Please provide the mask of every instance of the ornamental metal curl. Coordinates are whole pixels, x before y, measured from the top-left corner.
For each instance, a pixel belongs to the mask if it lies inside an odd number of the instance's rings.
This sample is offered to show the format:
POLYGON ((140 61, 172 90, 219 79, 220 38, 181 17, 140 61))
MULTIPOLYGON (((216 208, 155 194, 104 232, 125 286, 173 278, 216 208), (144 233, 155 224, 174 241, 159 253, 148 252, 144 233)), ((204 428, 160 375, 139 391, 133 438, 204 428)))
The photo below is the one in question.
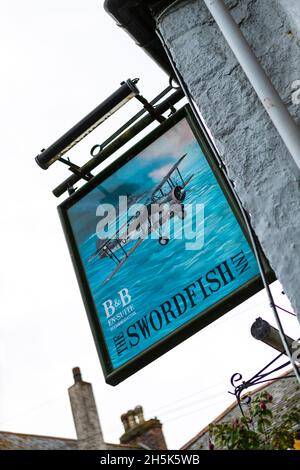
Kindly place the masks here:
POLYGON ((234 373, 231 377, 230 382, 234 390, 227 392, 235 396, 242 415, 245 416, 242 405, 245 404, 250 406, 251 400, 251 396, 248 394, 241 396, 244 390, 256 385, 268 382, 271 380, 279 380, 296 377, 294 374, 281 377, 277 377, 270 379, 265 378, 282 369, 290 364, 290 361, 284 363, 279 366, 267 371, 267 369, 277 361, 285 353, 280 353, 271 361, 257 373, 248 380, 243 380, 243 376, 238 372, 234 373))

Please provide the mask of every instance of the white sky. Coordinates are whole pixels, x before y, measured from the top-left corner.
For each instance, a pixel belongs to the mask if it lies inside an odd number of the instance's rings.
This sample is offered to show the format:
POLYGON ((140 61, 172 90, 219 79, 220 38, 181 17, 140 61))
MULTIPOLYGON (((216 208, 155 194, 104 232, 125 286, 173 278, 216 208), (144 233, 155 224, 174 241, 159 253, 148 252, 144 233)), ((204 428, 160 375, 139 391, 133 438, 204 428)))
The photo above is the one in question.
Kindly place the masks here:
MULTIPOLYGON (((179 448, 232 402, 229 380, 233 372, 241 372, 246 380, 276 354, 272 349, 252 339, 249 328, 257 316, 261 315, 275 325, 264 291, 260 293, 116 387, 105 385, 99 362, 56 210, 59 201, 51 193, 52 189, 69 175, 67 168, 57 163, 47 171, 40 170, 33 158, 120 86, 121 80, 140 76, 139 89, 149 100, 168 85, 167 77, 104 12, 101 0, 65 0, 4 0, 1 4, 0 30, 1 40, 1 175, 1 253, 0 276, 1 289, 0 366, 0 430, 70 437, 76 437, 66 389, 73 383, 71 368, 80 365, 84 380, 92 381, 106 442, 117 442, 122 433, 121 414, 138 404, 144 405, 146 419, 157 415, 162 421, 169 448, 179 448)), ((89 158, 89 149, 95 143, 99 143, 141 107, 133 101, 68 154, 78 164, 89 158)), ((284 313, 282 320, 288 334, 293 337, 300 336, 297 319, 284 313)), ((289 308, 288 300, 283 296, 279 284, 272 287, 278 304, 289 308)))

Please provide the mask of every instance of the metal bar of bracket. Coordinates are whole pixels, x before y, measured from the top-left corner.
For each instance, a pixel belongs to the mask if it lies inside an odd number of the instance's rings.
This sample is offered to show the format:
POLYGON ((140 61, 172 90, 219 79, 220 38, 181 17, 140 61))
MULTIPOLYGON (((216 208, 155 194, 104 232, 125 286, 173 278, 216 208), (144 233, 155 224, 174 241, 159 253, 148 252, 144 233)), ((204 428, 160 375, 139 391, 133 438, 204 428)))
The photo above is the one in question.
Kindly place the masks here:
MULTIPOLYGON (((87 162, 79 169, 82 174, 87 174, 133 138, 154 121, 155 119, 152 115, 148 114, 144 118, 140 119, 135 125, 122 134, 101 152, 100 152, 87 162)), ((177 90, 156 107, 158 113, 162 114, 184 97, 183 91, 181 90, 177 90)), ((53 194, 57 197, 60 196, 81 179, 81 175, 73 174, 53 190, 53 194)))

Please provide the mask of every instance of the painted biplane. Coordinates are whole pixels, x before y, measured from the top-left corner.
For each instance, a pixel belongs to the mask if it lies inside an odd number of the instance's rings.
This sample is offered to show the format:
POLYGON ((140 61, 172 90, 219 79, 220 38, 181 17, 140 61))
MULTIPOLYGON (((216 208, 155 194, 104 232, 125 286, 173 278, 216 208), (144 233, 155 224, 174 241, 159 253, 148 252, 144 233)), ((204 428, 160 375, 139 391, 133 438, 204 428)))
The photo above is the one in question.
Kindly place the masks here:
POLYGON ((158 241, 161 246, 168 245, 169 239, 162 234, 162 229, 165 223, 172 217, 177 216, 183 219, 185 214, 183 202, 186 196, 186 187, 194 175, 190 175, 185 181, 178 167, 187 154, 184 154, 172 167, 157 186, 153 189, 144 206, 144 210, 139 210, 133 215, 108 239, 104 239, 98 238, 96 242, 96 252, 89 258, 89 262, 98 259, 109 258, 117 265, 111 274, 104 280, 103 285, 107 282, 118 272, 125 262, 139 246, 147 236, 153 232, 158 232, 158 241), (132 241, 136 242, 131 246, 129 246, 132 241))

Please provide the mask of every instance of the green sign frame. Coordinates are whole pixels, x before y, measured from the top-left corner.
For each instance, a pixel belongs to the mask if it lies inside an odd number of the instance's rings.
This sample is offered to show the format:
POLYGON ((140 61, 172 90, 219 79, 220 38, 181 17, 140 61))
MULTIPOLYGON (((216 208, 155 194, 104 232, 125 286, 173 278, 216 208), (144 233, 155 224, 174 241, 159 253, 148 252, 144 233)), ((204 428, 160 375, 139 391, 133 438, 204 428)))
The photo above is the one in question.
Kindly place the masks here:
MULTIPOLYGON (((99 319, 99 308, 97 308, 87 273, 87 269, 84 262, 71 215, 73 209, 96 188, 104 184, 121 169, 177 125, 185 120, 201 151, 228 204, 247 243, 251 246, 244 220, 234 196, 215 158, 210 143, 198 125, 189 105, 186 105, 170 117, 100 173, 73 194, 58 207, 58 211, 77 278, 86 311, 106 381, 108 384, 115 385, 119 383, 197 332, 213 322, 263 288, 263 284, 257 269, 255 274, 236 289, 218 300, 203 310, 197 311, 185 322, 151 344, 147 344, 144 350, 117 366, 113 363, 112 355, 103 325, 99 319)), ((275 276, 262 252, 261 252, 264 268, 269 282, 275 281, 275 276)), ((168 282, 166 272, 166 278, 160 282, 168 282)), ((99 277, 101 269, 99 262, 99 277)))

